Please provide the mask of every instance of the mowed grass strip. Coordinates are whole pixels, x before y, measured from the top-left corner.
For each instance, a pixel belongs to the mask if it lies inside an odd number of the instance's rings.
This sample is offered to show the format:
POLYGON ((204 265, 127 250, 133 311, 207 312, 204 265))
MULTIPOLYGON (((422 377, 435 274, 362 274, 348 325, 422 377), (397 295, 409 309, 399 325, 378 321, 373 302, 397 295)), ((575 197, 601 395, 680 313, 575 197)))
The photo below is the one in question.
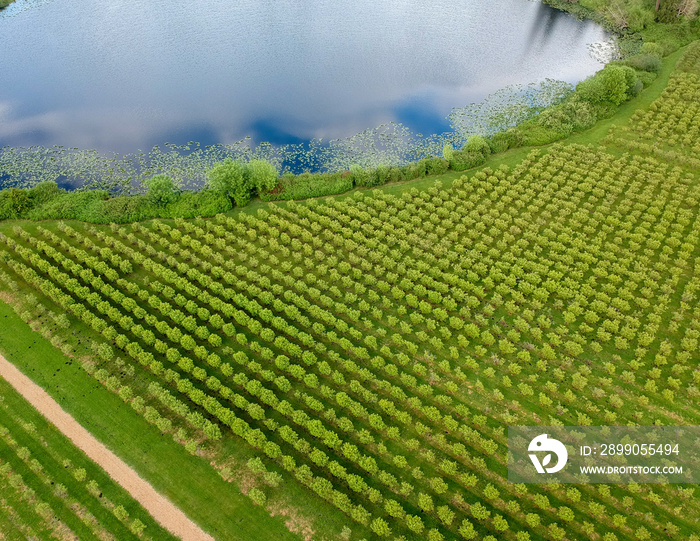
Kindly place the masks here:
MULTIPOLYGON (((22 470, 29 471, 26 461, 19 460, 15 452, 8 448, 6 442, 0 441, 0 446, 5 445, 6 454, 15 469, 27 482, 32 481, 31 485, 41 499, 47 502, 63 520, 63 515, 72 513, 64 508, 66 501, 76 500, 95 517, 100 526, 120 539, 136 538, 129 530, 128 525, 135 519, 139 519, 146 527, 146 536, 156 539, 176 539, 164 529, 127 493, 111 480, 101 468, 89 459, 39 413, 5 381, 0 378, 0 395, 4 398, 0 404, 0 425, 8 429, 11 437, 19 447, 26 447, 31 453, 29 460, 36 459, 52 483, 48 485, 31 473, 27 477, 22 470), (108 500, 114 506, 123 506, 129 514, 129 524, 120 521, 103 503, 108 500), (56 498, 52 490, 57 483, 66 487, 68 498, 56 498), (93 480, 98 484, 101 495, 90 495, 86 484, 93 480), (86 475, 83 481, 78 481, 73 474, 77 469, 84 469, 86 475), (26 429, 27 424, 35 427, 30 431, 26 429)), ((82 537, 89 538, 89 534, 73 530, 82 537)), ((72 528, 70 523, 74 518, 65 521, 72 528)))
POLYGON ((255 506, 231 484, 225 482, 216 471, 198 457, 189 455, 167 435, 160 435, 141 417, 82 370, 78 362, 65 356, 20 319, 9 305, 0 302, 0 353, 45 390, 84 427, 134 469, 158 491, 173 502, 206 531, 216 538, 246 541, 252 539, 300 539, 288 531, 281 518, 271 518, 266 510, 255 506))
POLYGON ((21 496, 22 489, 11 486, 8 478, 0 473, 0 530, 6 539, 16 539, 29 538, 33 536, 41 538, 47 538, 51 536, 52 529, 33 509, 39 500, 30 500, 21 496))

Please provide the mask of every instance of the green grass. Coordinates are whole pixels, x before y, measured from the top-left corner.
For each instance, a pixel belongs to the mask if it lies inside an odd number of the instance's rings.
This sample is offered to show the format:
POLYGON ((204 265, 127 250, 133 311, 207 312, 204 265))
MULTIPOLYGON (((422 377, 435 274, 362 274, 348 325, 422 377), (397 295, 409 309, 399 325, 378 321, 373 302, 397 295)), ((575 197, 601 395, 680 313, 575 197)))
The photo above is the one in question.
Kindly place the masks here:
MULTIPOLYGON (((122 505, 129 513, 131 520, 138 518, 145 524, 148 535, 154 539, 175 539, 146 513, 146 511, 112 480, 42 416, 5 381, 0 380, 0 425, 9 430, 10 437, 16 441, 18 446, 28 448, 32 458, 37 459, 52 482, 64 484, 70 497, 76 499, 87 508, 107 530, 122 539, 131 539, 132 535, 126 526, 101 504, 99 499, 89 495, 85 485, 88 480, 96 480, 104 497, 115 505, 122 505), (77 468, 85 468, 87 476, 84 482, 78 482, 71 472, 77 468), (70 469, 65 468, 64 460, 70 460, 70 469), (27 431, 26 425, 32 425, 35 430, 27 431)), ((31 486, 40 498, 51 506, 75 533, 86 539, 92 538, 89 530, 65 509, 65 500, 55 496, 51 487, 44 484, 4 441, 0 441, 4 455, 16 472, 23 476, 27 483, 32 480, 31 486)))
POLYGON ((0 531, 5 535, 7 539, 17 539, 28 538, 31 536, 42 536, 39 538, 49 538, 51 534, 52 530, 34 511, 30 501, 21 497, 19 492, 11 485, 8 480, 3 477, 0 480, 0 506, 0 531))
POLYGON ((106 390, 82 369, 76 360, 65 357, 21 320, 7 304, 0 302, 0 352, 17 367, 45 390, 85 428, 135 470, 157 490, 167 497, 203 528, 217 538, 246 540, 253 539, 297 539, 286 528, 280 518, 271 518, 267 512, 253 505, 231 484, 224 482, 218 474, 201 459, 189 455, 169 437, 154 433, 153 428, 115 395, 106 390))

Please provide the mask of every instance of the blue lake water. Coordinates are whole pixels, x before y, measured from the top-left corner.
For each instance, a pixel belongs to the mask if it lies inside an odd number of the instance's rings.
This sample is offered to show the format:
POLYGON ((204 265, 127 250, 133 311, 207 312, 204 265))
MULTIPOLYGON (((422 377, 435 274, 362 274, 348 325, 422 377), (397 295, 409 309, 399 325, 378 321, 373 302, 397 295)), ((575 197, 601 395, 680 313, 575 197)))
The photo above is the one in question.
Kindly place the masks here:
POLYGON ((0 146, 59 145, 125 153, 169 142, 233 143, 249 135, 255 142, 292 143, 318 138, 343 138, 384 123, 397 122, 426 135, 451 129, 446 115, 507 85, 551 78, 575 83, 597 71, 602 65, 589 54, 589 45, 607 40, 605 32, 593 23, 578 21, 537 2, 525 0, 356 0, 348 3, 335 0, 196 0, 18 0, 0 14, 0 146))

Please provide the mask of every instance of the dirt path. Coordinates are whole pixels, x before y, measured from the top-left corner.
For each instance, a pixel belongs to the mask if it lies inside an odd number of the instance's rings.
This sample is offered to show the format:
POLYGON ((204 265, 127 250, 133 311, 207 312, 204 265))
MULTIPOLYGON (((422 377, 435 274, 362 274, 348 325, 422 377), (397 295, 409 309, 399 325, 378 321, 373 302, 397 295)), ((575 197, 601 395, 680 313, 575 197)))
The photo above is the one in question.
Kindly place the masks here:
POLYGON ((23 374, 0 354, 0 376, 10 383, 15 389, 92 460, 105 470, 112 479, 120 485, 152 515, 161 525, 173 534, 185 541, 214 541, 213 537, 204 532, 177 507, 155 491, 151 485, 139 477, 137 473, 102 444, 68 414, 40 387, 23 374))

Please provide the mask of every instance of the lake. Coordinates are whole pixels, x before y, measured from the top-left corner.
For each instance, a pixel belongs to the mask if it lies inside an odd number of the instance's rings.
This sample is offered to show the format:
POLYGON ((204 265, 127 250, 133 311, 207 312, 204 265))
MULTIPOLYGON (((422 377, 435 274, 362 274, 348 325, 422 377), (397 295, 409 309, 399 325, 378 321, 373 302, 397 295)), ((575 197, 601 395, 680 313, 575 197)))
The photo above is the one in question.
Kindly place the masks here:
POLYGON ((589 45, 607 40, 605 31, 591 22, 579 21, 537 2, 525 0, 356 0, 350 3, 331 0, 202 0, 187 2, 180 0, 18 0, 0 14, 1 53, 0 58, 0 146, 60 145, 124 154, 170 142, 232 143, 248 136, 255 142, 294 143, 320 138, 325 140, 345 137, 393 121, 425 135, 451 130, 447 114, 508 85, 551 78, 576 83, 603 66, 589 53, 589 45))

